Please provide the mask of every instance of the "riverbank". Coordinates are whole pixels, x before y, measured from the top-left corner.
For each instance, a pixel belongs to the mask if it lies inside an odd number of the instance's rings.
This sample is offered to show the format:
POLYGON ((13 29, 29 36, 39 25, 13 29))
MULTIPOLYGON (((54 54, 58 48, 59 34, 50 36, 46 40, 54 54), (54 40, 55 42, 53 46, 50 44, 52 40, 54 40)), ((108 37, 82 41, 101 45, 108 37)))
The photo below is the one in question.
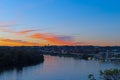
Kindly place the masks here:
POLYGON ((9 69, 22 67, 27 66, 35 65, 43 62, 44 60, 44 56, 42 54, 38 53, 34 50, 33 49, 29 49, 15 48, 3 48, 5 49, 0 49, 0 70, 9 69))

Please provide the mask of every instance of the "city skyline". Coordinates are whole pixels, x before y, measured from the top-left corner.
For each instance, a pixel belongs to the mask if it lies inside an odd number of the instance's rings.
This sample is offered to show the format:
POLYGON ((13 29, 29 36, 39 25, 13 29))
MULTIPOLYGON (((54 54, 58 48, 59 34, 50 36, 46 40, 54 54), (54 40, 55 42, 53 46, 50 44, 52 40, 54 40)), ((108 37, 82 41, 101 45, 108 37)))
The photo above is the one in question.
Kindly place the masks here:
POLYGON ((118 0, 10 0, 1 0, 0 3, 0 46, 33 46, 52 45, 85 45, 106 46, 120 46, 120 36, 119 38, 120 31, 119 33, 120 27, 120 1, 118 0))

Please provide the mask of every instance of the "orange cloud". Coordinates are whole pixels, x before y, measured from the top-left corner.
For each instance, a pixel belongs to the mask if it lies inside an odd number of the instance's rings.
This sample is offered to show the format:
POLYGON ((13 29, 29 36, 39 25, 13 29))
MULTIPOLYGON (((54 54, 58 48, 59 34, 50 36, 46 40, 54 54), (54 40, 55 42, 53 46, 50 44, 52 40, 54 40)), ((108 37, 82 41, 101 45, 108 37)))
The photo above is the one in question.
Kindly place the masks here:
MULTIPOLYGON (((45 33, 35 33, 29 36, 26 36, 33 39, 38 39, 43 40, 44 43, 42 43, 42 45, 45 44, 56 45, 86 45, 84 44, 79 42, 75 42, 74 39, 74 37, 72 36, 56 35, 45 33)), ((21 45, 32 46, 34 45, 39 46, 40 45, 39 42, 35 43, 32 43, 20 40, 15 40, 5 39, 1 39, 2 43, 6 44, 7 46, 7 44, 12 45, 14 45, 21 46, 19 45, 23 46, 21 45)), ((20 31, 16 32, 18 31, 14 31, 6 29, 0 29, 0 30, 4 32, 13 33, 15 35, 24 35, 31 32, 35 31, 37 30, 29 30, 31 29, 27 30, 20 31)))
POLYGON ((0 39, 1 44, 0 45, 3 46, 39 46, 41 44, 29 42, 20 40, 16 40, 6 39, 0 39))
POLYGON ((30 36, 28 36, 32 38, 43 39, 46 35, 47 34, 40 33, 36 33, 30 36))
POLYGON ((73 42, 61 40, 56 37, 52 36, 53 37, 49 37, 45 38, 45 40, 53 44, 60 45, 74 45, 72 44, 73 42))
POLYGON ((58 45, 74 45, 74 41, 69 38, 68 40, 66 39, 62 39, 62 37, 53 35, 49 35, 44 33, 36 33, 30 36, 29 37, 37 39, 42 39, 46 41, 51 44, 58 45))

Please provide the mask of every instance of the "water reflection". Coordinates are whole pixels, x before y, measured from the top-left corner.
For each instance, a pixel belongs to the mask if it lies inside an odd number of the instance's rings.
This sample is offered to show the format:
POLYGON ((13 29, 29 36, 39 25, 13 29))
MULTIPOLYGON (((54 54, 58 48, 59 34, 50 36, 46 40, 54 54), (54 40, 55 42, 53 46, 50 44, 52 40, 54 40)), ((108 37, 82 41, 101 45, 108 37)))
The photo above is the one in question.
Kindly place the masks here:
MULTIPOLYGON (((27 71, 31 71, 31 73, 32 75, 32 72, 35 68, 37 69, 39 69, 35 67, 41 67, 37 65, 33 65, 33 66, 20 67, 14 68, 12 68, 8 69, 10 68, 6 69, 0 69, 0 80, 25 80, 24 77, 25 76, 27 71), (25 70, 25 74, 24 72, 25 70), (32 70, 32 69, 33 69, 33 70, 32 70)), ((41 65, 42 65, 42 63, 38 64, 41 65)))
MULTIPOLYGON (((90 72, 91 73, 95 74, 95 76, 99 77, 98 73, 100 69, 116 68, 120 68, 120 65, 117 65, 112 63, 106 62, 102 62, 90 60, 91 61, 77 59, 70 57, 64 57, 52 56, 46 55, 45 57, 45 61, 41 64, 33 66, 19 68, 7 71, 5 71, 1 72, 0 76, 0 80, 88 80, 87 76, 90 72)), ((99 80, 98 78, 97 80, 99 80)))

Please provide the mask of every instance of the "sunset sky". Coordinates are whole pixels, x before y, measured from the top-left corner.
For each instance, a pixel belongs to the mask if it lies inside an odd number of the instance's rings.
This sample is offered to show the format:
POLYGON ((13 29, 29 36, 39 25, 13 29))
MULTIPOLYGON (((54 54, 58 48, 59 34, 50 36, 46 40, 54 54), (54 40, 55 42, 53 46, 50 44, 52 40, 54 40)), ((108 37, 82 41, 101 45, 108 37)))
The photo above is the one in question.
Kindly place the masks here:
POLYGON ((0 0, 0 46, 33 46, 52 45, 86 45, 105 46, 120 46, 120 35, 119 37, 120 31, 120 0, 0 0))

